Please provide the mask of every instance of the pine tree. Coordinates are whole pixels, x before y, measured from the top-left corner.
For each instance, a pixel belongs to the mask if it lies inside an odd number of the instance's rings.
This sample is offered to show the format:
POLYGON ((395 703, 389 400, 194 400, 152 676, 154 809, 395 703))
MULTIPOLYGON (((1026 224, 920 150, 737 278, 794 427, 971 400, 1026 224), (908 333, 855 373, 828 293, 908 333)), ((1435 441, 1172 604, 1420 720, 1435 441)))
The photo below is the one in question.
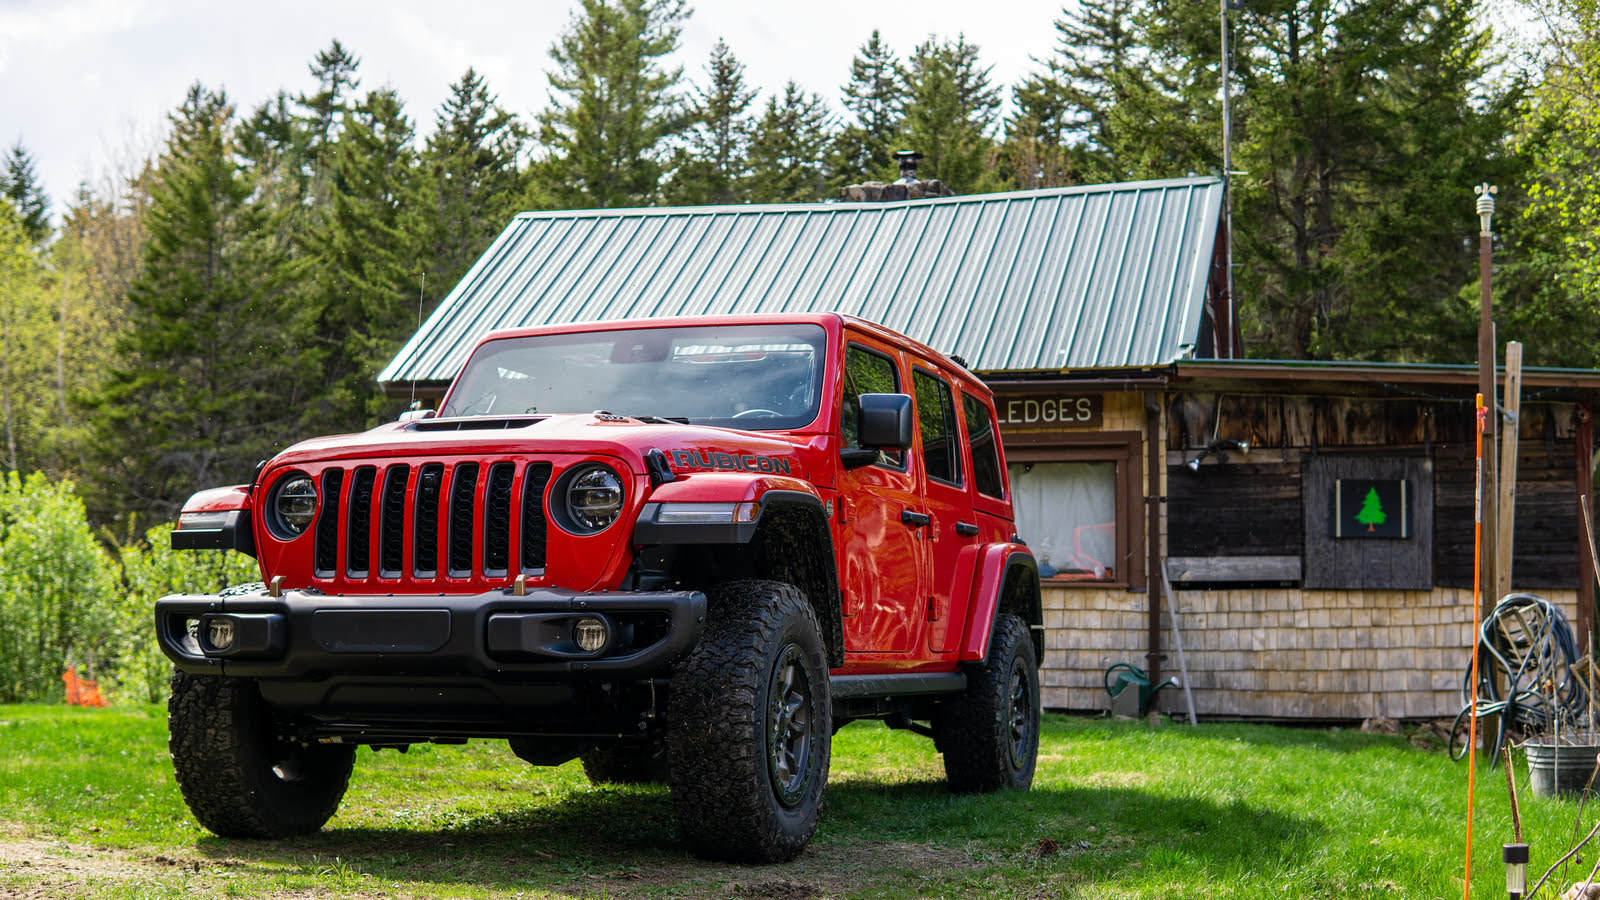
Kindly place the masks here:
POLYGON ((831 164, 836 174, 836 186, 873 180, 892 180, 898 176, 893 158, 894 142, 901 125, 904 101, 899 61, 875 29, 866 43, 861 46, 852 60, 849 79, 843 89, 843 105, 850 118, 835 139, 831 164))
POLYGON ((326 166, 331 165, 331 155, 339 137, 340 126, 351 107, 359 82, 358 71, 360 60, 344 48, 340 41, 334 39, 326 50, 319 52, 308 68, 318 84, 317 92, 299 95, 295 101, 302 110, 301 132, 296 139, 298 153, 313 178, 326 166))
POLYGON ((763 203, 794 202, 817 202, 826 190, 826 170, 824 156, 828 145, 831 116, 823 99, 817 94, 803 92, 795 82, 788 81, 781 97, 769 97, 752 143, 750 153, 752 180, 749 195, 752 202, 763 203))
POLYGON ((464 274, 510 220, 524 185, 517 163, 526 137, 517 120, 500 106, 481 75, 470 67, 450 89, 452 93, 438 112, 435 128, 421 157, 424 180, 420 190, 432 198, 432 210, 426 223, 431 243, 427 281, 431 298, 442 297, 464 274))
POLYGON ((255 184, 236 164, 232 105, 224 94, 194 85, 172 120, 172 131, 152 185, 143 267, 128 292, 128 328, 117 340, 117 358, 98 397, 93 442, 101 517, 140 512, 169 516, 188 493, 202 487, 246 481, 256 463, 284 440, 296 403, 290 358, 280 350, 281 289, 270 235, 260 228, 264 216, 251 202, 255 184))
POLYGON ((724 41, 719 39, 712 49, 706 70, 710 80, 706 86, 695 90, 689 113, 691 124, 685 136, 685 146, 676 155, 668 197, 671 202, 682 205, 729 204, 744 199, 749 168, 749 146, 753 128, 748 111, 757 92, 745 86, 743 64, 738 61, 724 41))
POLYGON ((994 144, 990 137, 1000 103, 998 90, 989 84, 989 68, 980 66, 977 47, 958 35, 954 42, 942 42, 931 38, 916 48, 903 72, 905 102, 900 140, 902 147, 925 154, 917 172, 921 179, 940 179, 955 193, 976 193, 997 190, 1005 186, 992 167, 994 144))
MULTIPOLYGON (((1493 224, 1499 241, 1494 278, 1495 316, 1501 336, 1522 341, 1530 364, 1584 368, 1600 367, 1600 274, 1600 132, 1600 8, 1586 0, 1561 0, 1548 5, 1547 55, 1527 107, 1512 136, 1517 158, 1525 166, 1513 183, 1500 176, 1500 207, 1493 224)), ((1480 288, 1475 282, 1463 289, 1459 308, 1463 318, 1474 324, 1480 288)))
POLYGON ((1004 152, 1008 169, 1021 187, 1039 187, 1120 180, 1128 174, 1116 159, 1122 144, 1113 128, 1112 112, 1132 93, 1146 87, 1143 74, 1142 30, 1135 21, 1145 3, 1140 0, 1083 0, 1074 8, 1065 8, 1054 24, 1057 35, 1057 52, 1042 63, 1045 70, 1025 76, 1012 90, 1016 114, 1007 122, 1004 152))
POLYGON ((0 166, 0 195, 8 199, 33 245, 42 245, 50 235, 49 209, 50 201, 39 180, 34 158, 19 139, 6 154, 0 166))
POLYGON ((676 50, 682 23, 689 14, 682 0, 580 0, 581 7, 550 51, 557 70, 549 74, 551 109, 541 116, 540 141, 551 154, 539 168, 538 199, 563 208, 607 208, 647 205, 659 196, 669 141, 683 131, 686 122, 677 91, 683 70, 665 68, 664 61, 676 50))

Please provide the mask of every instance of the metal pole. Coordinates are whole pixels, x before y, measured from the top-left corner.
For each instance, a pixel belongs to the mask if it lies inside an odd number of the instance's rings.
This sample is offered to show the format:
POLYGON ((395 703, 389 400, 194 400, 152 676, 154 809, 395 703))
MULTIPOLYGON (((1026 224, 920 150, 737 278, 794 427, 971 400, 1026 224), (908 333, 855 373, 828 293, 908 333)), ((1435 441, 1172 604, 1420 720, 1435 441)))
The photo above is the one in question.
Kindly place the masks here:
POLYGON ((1231 205, 1232 200, 1231 183, 1232 168, 1231 155, 1231 100, 1230 79, 1231 61, 1228 39, 1228 0, 1219 0, 1220 17, 1222 118, 1223 122, 1223 161, 1225 268, 1226 286, 1226 341, 1227 351, 1224 358, 1233 359, 1239 356, 1234 341, 1236 322, 1232 244, 1231 205))
POLYGON ((1499 413, 1496 386, 1497 361, 1495 327, 1492 316, 1492 218, 1495 208, 1496 187, 1485 183, 1474 188, 1477 195, 1476 210, 1480 220, 1480 306, 1479 343, 1479 390, 1489 413, 1484 424, 1484 441, 1490 449, 1485 455, 1483 469, 1483 520, 1485 524, 1481 551, 1482 583, 1492 589, 1481 596, 1481 605, 1485 612, 1499 599, 1492 594, 1497 581, 1495 576, 1498 535, 1495 501, 1497 485, 1496 444, 1499 413))

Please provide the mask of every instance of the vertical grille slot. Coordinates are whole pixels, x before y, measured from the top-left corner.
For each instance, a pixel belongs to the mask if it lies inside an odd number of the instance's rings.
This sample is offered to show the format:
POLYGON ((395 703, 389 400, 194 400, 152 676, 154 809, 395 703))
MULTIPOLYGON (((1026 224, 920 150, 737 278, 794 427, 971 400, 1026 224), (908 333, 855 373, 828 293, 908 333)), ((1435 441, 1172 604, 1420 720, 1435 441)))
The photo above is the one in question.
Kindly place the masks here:
POLYGON ((479 471, 477 463, 464 463, 456 467, 450 490, 448 556, 449 576, 460 578, 472 576, 476 488, 479 471))
POLYGON ((546 540, 547 524, 544 503, 544 497, 552 472, 552 465, 547 462, 535 462, 528 466, 524 477, 522 498, 519 565, 523 574, 542 574, 546 566, 546 540))
POLYGON ((395 465, 387 469, 381 498, 379 542, 379 574, 381 578, 394 579, 401 577, 404 563, 404 532, 405 495, 409 479, 410 467, 405 465, 395 465))
POLYGON ((440 494, 443 477, 443 464, 430 463, 420 466, 415 500, 413 557, 415 577, 423 579, 436 578, 438 573, 438 550, 440 518, 440 494))
POLYGON ((512 489, 515 467, 512 462, 498 462, 490 466, 486 484, 483 533, 484 537, 483 561, 485 577, 504 577, 509 571, 510 527, 512 504, 512 489))
POLYGON ((371 570, 371 523, 373 499, 373 490, 376 478, 376 468, 372 466, 361 466, 354 471, 351 485, 347 534, 347 575, 353 578, 366 578, 371 570))
POLYGON ((336 574, 337 566, 338 534, 341 506, 341 494, 345 472, 340 469, 328 469, 322 475, 322 501, 315 533, 315 576, 321 578, 331 578, 336 574))

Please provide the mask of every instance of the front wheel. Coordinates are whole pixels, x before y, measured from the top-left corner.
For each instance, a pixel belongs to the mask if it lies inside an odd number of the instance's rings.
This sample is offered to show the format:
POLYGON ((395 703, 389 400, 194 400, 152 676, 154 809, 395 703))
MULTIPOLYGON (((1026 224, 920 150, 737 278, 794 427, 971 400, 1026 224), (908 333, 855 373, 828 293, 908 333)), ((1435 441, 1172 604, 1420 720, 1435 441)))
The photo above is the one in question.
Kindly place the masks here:
POLYGON ((802 852, 817 827, 830 763, 832 726, 828 666, 817 620, 804 594, 789 584, 754 580, 728 583, 708 592, 708 619, 704 633, 677 673, 668 706, 668 776, 681 835, 698 856, 712 859, 774 862, 791 860, 802 852))
POLYGON ((943 754, 949 787, 958 792, 988 792, 1008 788, 1025 790, 1031 786, 1037 758, 1040 722, 1038 666, 1026 623, 1012 614, 997 615, 987 658, 967 671, 968 687, 958 699, 947 703, 934 722, 936 748, 943 754))
POLYGON ((246 679, 190 675, 179 671, 173 675, 169 711, 169 749, 182 796, 199 823, 219 836, 237 838, 278 838, 317 832, 334 813, 344 795, 353 766, 354 746, 307 744, 280 739, 275 730, 271 708, 262 700, 254 683, 246 679))

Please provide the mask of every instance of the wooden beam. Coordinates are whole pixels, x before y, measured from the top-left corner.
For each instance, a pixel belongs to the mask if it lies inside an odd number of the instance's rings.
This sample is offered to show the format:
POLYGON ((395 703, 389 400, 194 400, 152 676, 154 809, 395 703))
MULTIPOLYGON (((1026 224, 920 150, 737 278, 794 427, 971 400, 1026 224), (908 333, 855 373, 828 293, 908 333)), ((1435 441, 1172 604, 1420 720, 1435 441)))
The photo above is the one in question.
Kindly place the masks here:
POLYGON ((1516 506, 1517 463, 1522 373, 1522 344, 1512 341, 1506 344, 1504 395, 1503 404, 1505 408, 1500 444, 1499 488, 1496 509, 1498 524, 1496 543, 1495 594, 1496 601, 1513 591, 1514 521, 1516 506))
POLYGON ((1298 556, 1214 556, 1210 557, 1171 557, 1168 561, 1167 570, 1174 582, 1282 581, 1300 581, 1302 573, 1302 559, 1298 556))
POLYGON ((1592 514, 1595 508, 1593 501, 1593 409, 1587 400, 1578 403, 1574 414, 1576 454, 1574 479, 1579 509, 1579 526, 1581 530, 1578 536, 1579 576, 1577 595, 1577 630, 1580 650, 1587 655, 1592 649, 1591 637, 1594 627, 1594 607, 1597 570, 1600 566, 1593 551, 1595 534, 1592 521, 1592 514))

